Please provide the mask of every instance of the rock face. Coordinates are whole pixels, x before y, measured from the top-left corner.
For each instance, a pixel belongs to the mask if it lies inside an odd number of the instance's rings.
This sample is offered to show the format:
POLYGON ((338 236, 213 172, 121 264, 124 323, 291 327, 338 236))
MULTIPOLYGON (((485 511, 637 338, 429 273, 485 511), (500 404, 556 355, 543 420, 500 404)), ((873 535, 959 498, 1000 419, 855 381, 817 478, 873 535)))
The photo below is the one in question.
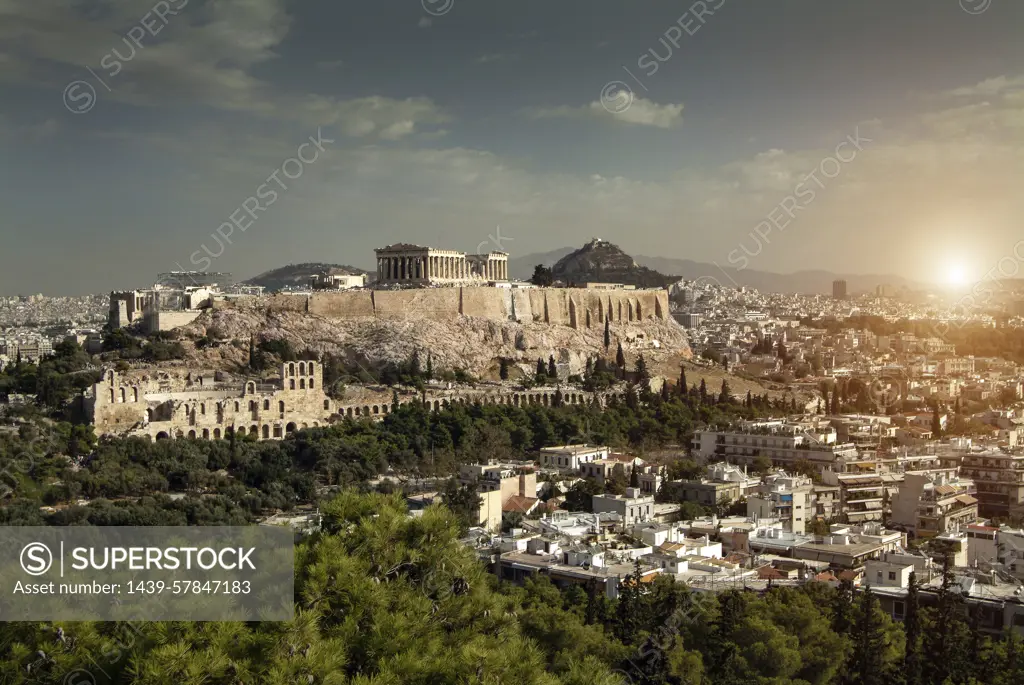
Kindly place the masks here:
POLYGON ((580 285, 587 282, 610 282, 634 285, 639 288, 654 287, 663 287, 678 280, 676 277, 666 276, 646 267, 640 266, 627 254, 614 244, 596 238, 579 249, 560 259, 551 270, 554 278, 569 284, 580 285))
MULTIPOLYGON (((641 352, 652 373, 675 378, 682 360, 693 358, 684 331, 672 318, 609 322, 611 346, 604 350, 604 325, 589 328, 532 321, 504 321, 458 314, 442 319, 420 317, 352 318, 330 318, 306 312, 240 306, 205 312, 198 320, 179 330, 187 337, 201 337, 210 327, 226 338, 244 341, 255 335, 257 340, 286 339, 298 350, 308 349, 339 355, 353 363, 406 362, 416 349, 424 361, 428 352, 437 371, 463 369, 482 379, 497 379, 501 357, 513 361, 512 378, 520 374, 533 375, 537 359, 554 356, 561 376, 583 373, 588 357, 603 356, 613 362, 620 341, 630 366, 641 352)), ((246 363, 248 346, 225 345, 190 351, 194 363, 217 368, 246 363)))

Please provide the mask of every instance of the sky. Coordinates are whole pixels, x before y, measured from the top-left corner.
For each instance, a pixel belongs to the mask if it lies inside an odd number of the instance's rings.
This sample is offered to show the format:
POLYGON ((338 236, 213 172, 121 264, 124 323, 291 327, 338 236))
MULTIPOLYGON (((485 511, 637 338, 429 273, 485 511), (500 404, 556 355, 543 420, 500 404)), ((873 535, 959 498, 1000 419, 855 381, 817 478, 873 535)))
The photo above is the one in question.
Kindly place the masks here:
POLYGON ((150 286, 161 271, 192 269, 233 272, 239 280, 284 264, 319 261, 374 268, 373 249, 401 241, 472 252, 502 249, 514 257, 583 243, 598 236, 633 254, 686 259, 781 273, 818 267, 844 273, 894 273, 919 281, 984 278, 997 264, 1008 277, 1024 257, 1024 45, 1024 4, 1015 0, 682 0, 372 0, 0 0, 0 294, 79 294, 150 286))

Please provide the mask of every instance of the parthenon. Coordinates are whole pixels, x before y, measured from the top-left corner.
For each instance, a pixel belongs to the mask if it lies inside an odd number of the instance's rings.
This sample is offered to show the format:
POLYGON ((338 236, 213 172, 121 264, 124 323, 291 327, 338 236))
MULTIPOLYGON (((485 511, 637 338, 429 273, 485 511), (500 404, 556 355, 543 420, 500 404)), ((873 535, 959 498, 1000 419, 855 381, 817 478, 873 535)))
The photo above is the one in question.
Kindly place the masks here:
POLYGON ((508 280, 507 260, 509 253, 494 251, 484 254, 470 255, 458 251, 437 249, 409 244, 394 244, 377 250, 377 284, 458 285, 508 280))

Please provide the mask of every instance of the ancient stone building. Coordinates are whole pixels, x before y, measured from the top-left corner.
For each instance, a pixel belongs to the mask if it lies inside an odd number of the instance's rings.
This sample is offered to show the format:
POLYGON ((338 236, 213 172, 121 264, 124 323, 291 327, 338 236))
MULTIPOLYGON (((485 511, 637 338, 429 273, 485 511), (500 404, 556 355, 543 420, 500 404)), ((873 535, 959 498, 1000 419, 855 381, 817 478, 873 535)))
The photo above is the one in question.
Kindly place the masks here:
POLYGON ((148 435, 155 439, 173 437, 224 438, 229 431, 254 435, 262 439, 281 438, 294 430, 320 425, 332 412, 330 402, 322 387, 322 367, 318 362, 300 361, 281 364, 279 378, 270 382, 253 380, 234 382, 219 381, 215 375, 182 378, 175 378, 154 368, 153 375, 138 379, 125 379, 113 370, 105 370, 103 378, 93 388, 87 402, 97 434, 148 435))
MULTIPOLYGON (((236 382, 220 381, 215 374, 176 378, 156 367, 143 378, 127 378, 108 368, 86 396, 86 403, 97 435, 148 436, 154 439, 179 438, 224 439, 234 432, 239 435, 251 435, 259 439, 280 439, 297 430, 325 425, 344 418, 382 418, 391 412, 393 398, 390 390, 365 395, 358 401, 337 401, 326 396, 322 384, 322 367, 318 362, 300 361, 281 364, 279 379, 268 381, 247 380, 236 382)), ((564 404, 597 403, 603 407, 613 395, 622 400, 621 391, 586 393, 574 389, 536 388, 528 390, 493 388, 428 391, 425 399, 429 411, 440 411, 454 404, 498 404, 519 407, 533 404, 551 406, 559 395, 564 404)), ((421 401, 423 397, 417 393, 402 393, 398 404, 421 401)))
POLYGON ((406 284, 413 285, 442 285, 482 283, 508 280, 507 253, 496 251, 484 254, 472 255, 457 251, 431 248, 408 244, 394 244, 377 250, 377 283, 381 285, 406 284))

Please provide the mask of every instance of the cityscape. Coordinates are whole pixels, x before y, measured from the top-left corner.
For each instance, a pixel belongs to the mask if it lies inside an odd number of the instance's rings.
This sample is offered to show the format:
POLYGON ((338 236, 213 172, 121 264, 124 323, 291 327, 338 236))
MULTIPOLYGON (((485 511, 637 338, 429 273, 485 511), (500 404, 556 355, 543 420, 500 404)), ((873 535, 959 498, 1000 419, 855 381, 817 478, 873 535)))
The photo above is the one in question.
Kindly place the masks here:
POLYGON ((1024 285, 1020 195, 1024 56, 1017 34, 1024 8, 997 0, 765 5, 726 0, 630 7, 617 0, 483 9, 447 0, 352 9, 286 0, 170 0, 139 8, 124 2, 13 3, 0 8, 1 159, 27 159, 3 194, 9 247, 0 253, 0 531, 11 554, 0 567, 0 682, 30 685, 521 683, 580 685, 856 684, 967 685, 1024 683, 1024 285), (57 106, 41 97, 70 75, 57 106))

